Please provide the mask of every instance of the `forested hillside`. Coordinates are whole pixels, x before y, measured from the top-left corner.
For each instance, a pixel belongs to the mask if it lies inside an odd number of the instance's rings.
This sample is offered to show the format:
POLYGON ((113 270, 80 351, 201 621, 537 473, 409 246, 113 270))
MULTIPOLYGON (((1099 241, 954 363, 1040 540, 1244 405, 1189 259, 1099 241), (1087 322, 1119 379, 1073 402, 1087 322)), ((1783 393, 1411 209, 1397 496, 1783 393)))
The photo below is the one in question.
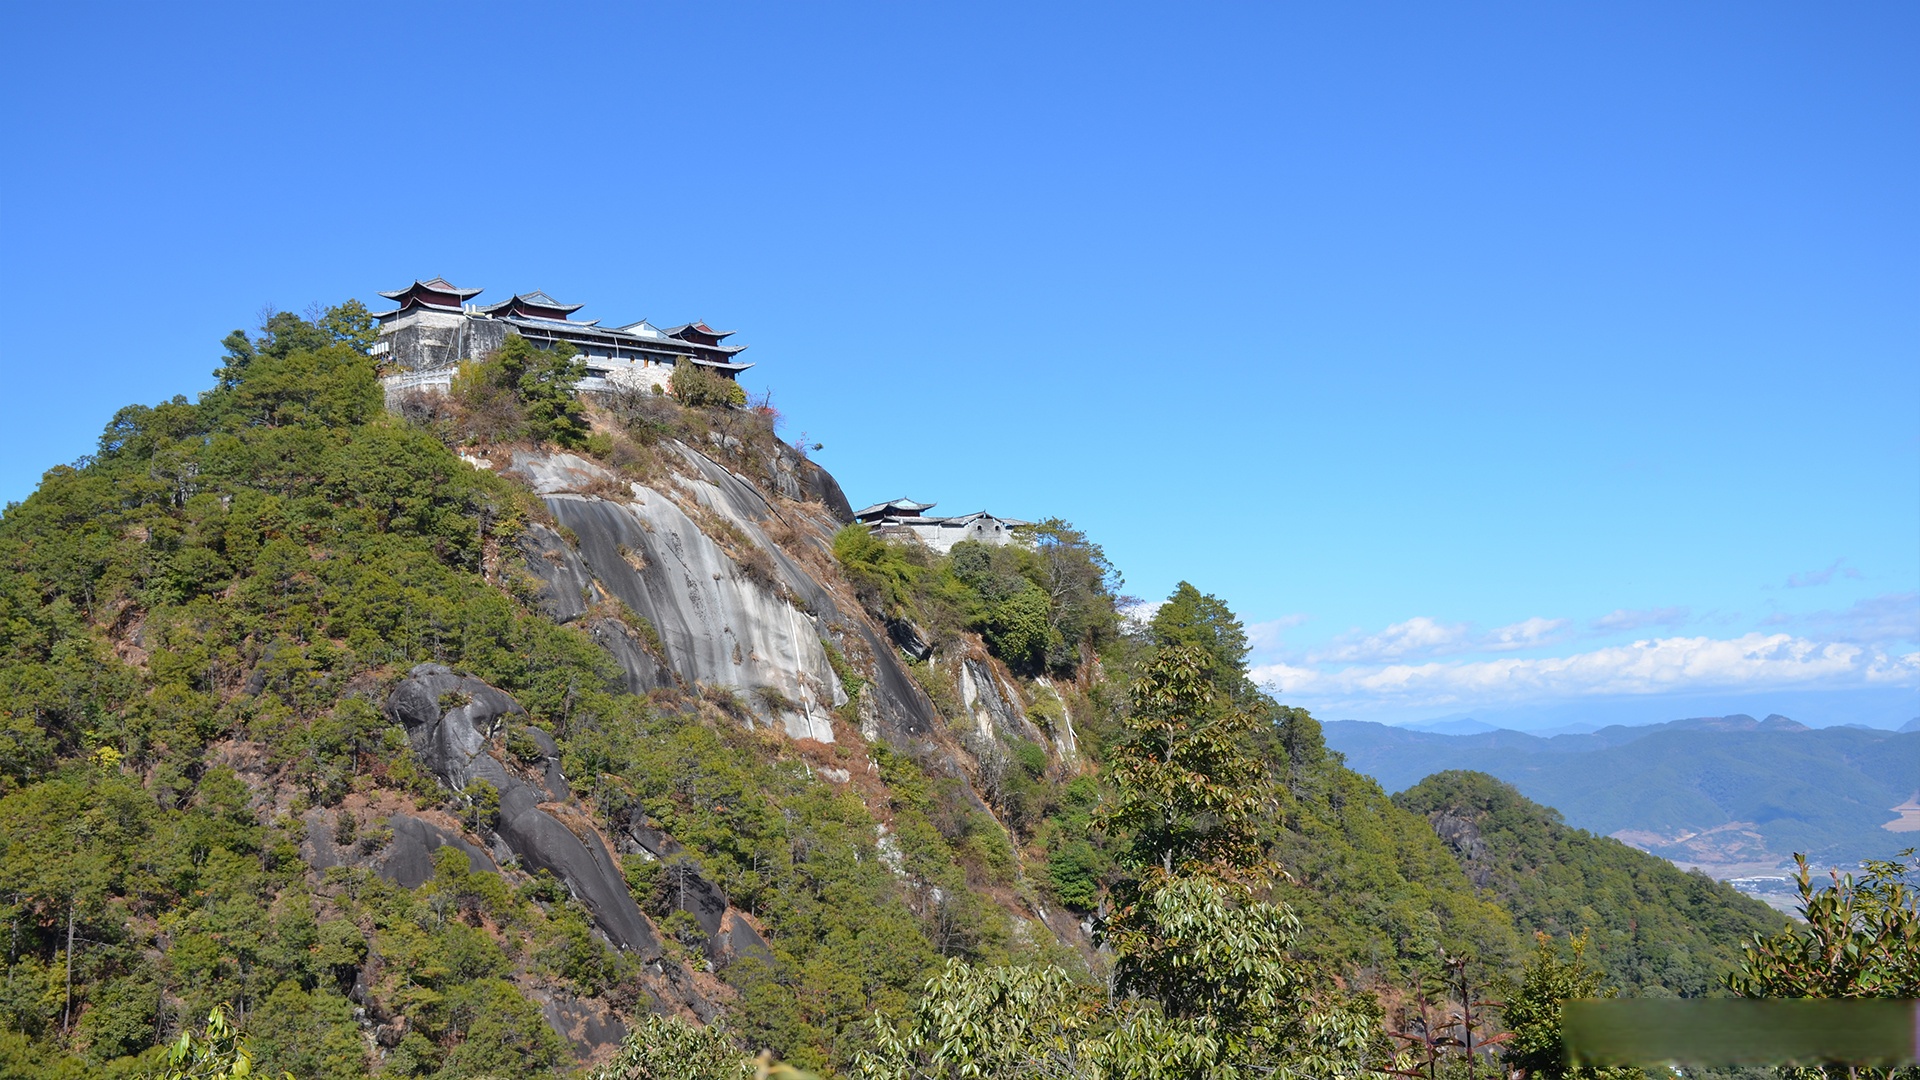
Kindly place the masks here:
MULTIPOLYGON (((1059 520, 1004 548, 961 543, 946 557, 851 527, 834 480, 774 435, 777 413, 709 377, 676 379, 673 394, 576 399, 577 362, 518 340, 461 376, 451 396, 383 403, 365 310, 348 303, 310 321, 283 314, 226 340, 214 389, 113 416, 91 458, 57 468, 0 519, 0 907, 9 935, 0 995, 0 1076, 142 1076, 219 1006, 252 1040, 259 1071, 322 1078, 566 1076, 677 1018, 707 1025, 723 1044, 836 1075, 862 1059, 872 1075, 908 1075, 924 1051, 913 1025, 988 985, 1050 1001, 1093 1061, 1338 1061, 1315 1075, 1378 1075, 1414 1008, 1445 1003, 1447 975, 1469 960, 1482 983, 1517 969, 1526 930, 1614 926, 1606 880, 1553 878, 1552 896, 1474 884, 1418 807, 1405 810, 1327 751, 1318 722, 1248 683, 1245 631, 1224 602, 1183 583, 1143 628, 1122 623, 1117 574, 1094 542, 1059 520)), ((1639 900, 1641 962, 1620 969, 1633 985, 1698 993, 1748 911, 1714 892, 1639 900)), ((1580 846, 1517 812, 1495 874, 1521 876, 1580 846)))
POLYGON ((1567 826, 1557 811, 1528 800, 1509 784, 1482 773, 1454 771, 1435 774, 1394 798, 1396 804, 1429 820, 1476 886, 1501 903, 1526 928, 1559 937, 1590 933, 1588 952, 1617 986, 1639 992, 1697 996, 1715 989, 1738 961, 1740 942, 1781 928, 1786 920, 1765 905, 1699 873, 1689 873, 1613 839, 1567 826))

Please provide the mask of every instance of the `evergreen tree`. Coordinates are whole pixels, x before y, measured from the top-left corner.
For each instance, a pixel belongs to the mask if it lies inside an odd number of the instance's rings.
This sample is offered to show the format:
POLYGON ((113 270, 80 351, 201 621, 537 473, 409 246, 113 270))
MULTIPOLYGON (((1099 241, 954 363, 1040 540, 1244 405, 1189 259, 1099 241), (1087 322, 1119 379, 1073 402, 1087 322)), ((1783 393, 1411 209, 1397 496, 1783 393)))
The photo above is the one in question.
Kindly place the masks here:
POLYGON ((1188 582, 1182 581, 1155 613, 1149 624, 1151 639, 1159 649, 1177 646, 1197 649, 1205 659, 1205 671, 1215 690, 1228 700, 1246 702, 1258 692, 1247 680, 1246 658, 1250 648, 1243 625, 1224 602, 1212 594, 1204 594, 1188 582))
POLYGON ((1508 980, 1502 1015, 1511 1033, 1503 1052, 1503 1061, 1524 1080, 1634 1080, 1642 1075, 1638 1069, 1600 1069, 1570 1065, 1562 1034, 1562 1010, 1567 1001, 1617 996, 1617 990, 1606 985, 1605 975, 1585 959, 1590 937, 1585 933, 1569 938, 1564 949, 1547 934, 1537 933, 1536 948, 1517 979, 1508 980))
POLYGON ((1245 737, 1259 722, 1253 714, 1222 700, 1212 676, 1216 659, 1193 645, 1171 645, 1154 654, 1131 689, 1132 710, 1125 733, 1110 752, 1108 767, 1118 795, 1103 819, 1108 828, 1126 837, 1125 864, 1134 872, 1137 891, 1175 874, 1199 874, 1253 885, 1272 876, 1260 839, 1261 823, 1274 809, 1265 767, 1245 750, 1245 737))

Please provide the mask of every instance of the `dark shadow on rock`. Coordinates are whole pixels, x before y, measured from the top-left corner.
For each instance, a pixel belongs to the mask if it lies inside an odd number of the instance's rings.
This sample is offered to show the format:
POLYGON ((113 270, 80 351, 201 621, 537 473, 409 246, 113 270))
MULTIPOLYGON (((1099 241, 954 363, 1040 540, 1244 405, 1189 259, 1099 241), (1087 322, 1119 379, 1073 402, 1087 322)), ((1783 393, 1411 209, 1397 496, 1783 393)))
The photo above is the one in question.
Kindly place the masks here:
POLYGON ((678 680, 672 671, 646 649, 634 631, 618 619, 592 619, 588 625, 589 634, 610 653, 622 669, 625 689, 630 693, 643 696, 655 689, 677 687, 678 680))
POLYGON ((670 908, 693 914, 705 938, 704 952, 718 971, 741 956, 754 955, 773 965, 772 949, 738 910, 733 908, 721 888, 706 876, 695 858, 674 840, 637 813, 630 817, 622 838, 634 851, 645 852, 663 865, 662 889, 670 908))
POLYGON ((918 628, 909 620, 896 618, 887 620, 886 627, 890 639, 905 652, 916 660, 924 662, 932 656, 933 648, 918 628))
POLYGON ((867 643, 876 670, 875 697, 882 736, 903 747, 931 738, 936 728, 937 717, 931 702, 920 687, 907 673, 893 654, 893 645, 883 641, 862 621, 848 620, 867 643))
POLYGON ((418 887, 433 877, 433 856, 440 847, 452 846, 466 853, 472 871, 498 871, 490 854, 456 834, 410 814, 392 814, 387 821, 393 835, 383 844, 371 848, 362 839, 345 845, 333 842, 335 816, 348 810, 330 812, 316 808, 305 815, 306 833, 301 853, 310 866, 322 871, 335 866, 352 866, 370 870, 385 880, 409 889, 418 887))
POLYGON ((525 528, 516 540, 516 545, 524 556, 526 568, 541 584, 534 597, 537 607, 556 622, 568 623, 586 613, 592 588, 592 577, 576 549, 557 532, 543 525, 533 524, 525 528))
POLYGON ((538 1004, 549 1026, 569 1042, 579 1059, 586 1060, 601 1050, 618 1045, 626 1036, 628 1030, 618 1017, 598 1001, 582 999, 564 989, 556 987, 533 987, 526 990, 527 995, 538 1004))
POLYGON ((549 756, 543 766, 552 791, 521 778, 488 751, 490 734, 501 728, 503 719, 525 715, 509 696, 476 679, 456 675, 442 665, 418 665, 388 696, 388 715, 406 724, 414 751, 448 786, 460 791, 478 779, 493 785, 500 795, 497 834, 523 866, 549 871, 589 908, 596 926, 618 947, 649 959, 659 956, 659 942, 627 890, 623 873, 597 835, 584 829, 578 835, 538 804, 566 798, 567 788, 552 759, 553 742, 535 728, 528 732, 549 756))
POLYGON ((809 460, 803 460, 799 469, 802 485, 809 499, 823 504, 836 521, 843 525, 850 524, 855 520, 853 509, 837 481, 826 469, 809 460))

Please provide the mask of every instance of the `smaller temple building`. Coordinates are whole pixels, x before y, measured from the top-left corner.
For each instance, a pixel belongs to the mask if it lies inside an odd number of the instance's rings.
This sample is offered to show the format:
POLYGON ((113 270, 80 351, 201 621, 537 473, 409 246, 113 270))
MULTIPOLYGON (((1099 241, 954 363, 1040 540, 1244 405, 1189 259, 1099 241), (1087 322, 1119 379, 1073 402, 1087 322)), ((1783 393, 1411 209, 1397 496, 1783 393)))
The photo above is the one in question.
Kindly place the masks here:
POLYGON ((928 516, 924 513, 935 505, 901 498, 867 507, 855 513, 855 518, 877 535, 902 538, 910 536, 943 555, 961 541, 972 540, 995 545, 1004 545, 1014 541, 1016 528, 1033 524, 1021 519, 996 517, 984 511, 952 517, 928 516))
POLYGON ((724 343, 733 331, 717 331, 698 321, 659 329, 644 319, 618 327, 603 327, 598 320, 578 320, 572 317, 583 305, 562 303, 538 290, 484 306, 470 303, 483 289, 457 287, 438 277, 380 295, 396 303, 392 310, 375 313, 380 335, 372 351, 382 366, 388 398, 413 389, 447 390, 460 363, 482 359, 515 333, 544 348, 564 341, 575 347, 588 372, 577 388, 586 391, 666 386, 678 363, 692 363, 731 380, 753 365, 737 359, 747 346, 724 343))

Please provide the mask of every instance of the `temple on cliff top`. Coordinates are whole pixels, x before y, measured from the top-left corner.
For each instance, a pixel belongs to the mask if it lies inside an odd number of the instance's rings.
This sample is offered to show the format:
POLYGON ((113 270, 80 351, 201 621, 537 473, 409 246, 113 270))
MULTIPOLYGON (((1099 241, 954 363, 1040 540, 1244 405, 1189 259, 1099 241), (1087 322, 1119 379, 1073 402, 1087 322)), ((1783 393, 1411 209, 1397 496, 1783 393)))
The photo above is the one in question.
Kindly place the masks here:
POLYGON ((717 331, 698 321, 660 329, 643 320, 618 327, 603 327, 598 320, 577 320, 572 317, 583 305, 564 304, 539 291, 517 295, 487 306, 470 302, 484 290, 457 287, 438 277, 382 294, 398 306, 375 314, 380 332, 372 353, 381 361, 388 399, 408 390, 447 390, 460 362, 482 359, 515 333, 544 348, 565 341, 575 346, 588 372, 577 388, 588 391, 658 386, 664 389, 678 363, 692 363, 731 380, 752 365, 736 359, 746 346, 723 343, 734 331, 717 331))
POLYGON ((854 513, 856 520, 878 535, 889 537, 911 537, 940 553, 948 553, 957 542, 970 540, 996 545, 1004 545, 1014 541, 1015 529, 1032 523, 1021 519, 996 517, 985 511, 950 517, 929 516, 924 513, 935 505, 901 498, 867 507, 854 513))

